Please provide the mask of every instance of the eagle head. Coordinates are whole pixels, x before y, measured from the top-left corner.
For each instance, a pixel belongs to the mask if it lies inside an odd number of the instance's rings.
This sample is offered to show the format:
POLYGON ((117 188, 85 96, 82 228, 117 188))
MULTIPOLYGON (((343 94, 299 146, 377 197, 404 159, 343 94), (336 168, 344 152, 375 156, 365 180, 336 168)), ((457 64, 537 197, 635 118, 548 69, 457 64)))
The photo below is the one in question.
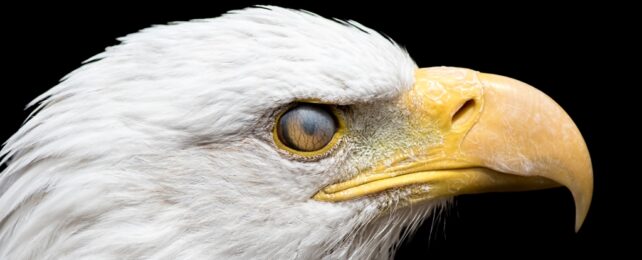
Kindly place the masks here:
POLYGON ((155 26, 121 38, 121 43, 92 58, 57 85, 31 103, 38 106, 29 120, 7 141, 0 154, 7 166, 0 175, 0 259, 112 258, 116 259, 295 258, 301 259, 390 258, 401 240, 429 215, 458 195, 484 192, 529 190, 560 186, 568 187, 576 201, 578 229, 588 211, 592 190, 592 167, 584 139, 568 115, 545 94, 517 80, 453 67, 418 68, 405 50, 375 31, 357 23, 324 19, 311 13, 275 7, 257 7, 227 13, 221 17, 155 26))

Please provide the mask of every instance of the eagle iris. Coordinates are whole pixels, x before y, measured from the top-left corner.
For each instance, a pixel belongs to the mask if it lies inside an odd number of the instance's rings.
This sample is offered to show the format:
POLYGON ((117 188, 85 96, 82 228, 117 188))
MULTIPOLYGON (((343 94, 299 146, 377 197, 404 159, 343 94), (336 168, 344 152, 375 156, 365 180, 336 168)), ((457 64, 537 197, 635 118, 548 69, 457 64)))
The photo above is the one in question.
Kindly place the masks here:
POLYGON ((290 109, 281 116, 277 126, 277 132, 279 140, 285 145, 295 150, 307 152, 320 150, 329 144, 338 129, 337 121, 329 109, 319 105, 307 104, 300 104, 290 109))

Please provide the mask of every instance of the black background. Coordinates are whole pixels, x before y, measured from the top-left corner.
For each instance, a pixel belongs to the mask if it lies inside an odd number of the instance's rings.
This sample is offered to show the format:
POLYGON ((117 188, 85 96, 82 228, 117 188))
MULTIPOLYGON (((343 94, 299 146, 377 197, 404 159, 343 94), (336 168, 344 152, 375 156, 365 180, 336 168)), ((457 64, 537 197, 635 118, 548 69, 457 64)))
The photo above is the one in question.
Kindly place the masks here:
MULTIPOLYGON (((482 257, 574 256, 606 253, 610 256, 625 253, 636 240, 634 211, 639 204, 635 198, 636 175, 635 160, 626 158, 626 154, 638 155, 623 149, 636 147, 635 118, 626 114, 637 111, 635 102, 624 99, 635 96, 636 81, 626 79, 635 73, 636 54, 626 47, 637 45, 626 37, 640 32, 627 27, 635 23, 622 7, 591 6, 525 5, 471 5, 467 3, 436 4, 428 2, 411 4, 398 2, 385 4, 367 2, 352 6, 346 2, 335 4, 323 3, 311 4, 277 1, 270 3, 293 8, 303 8, 326 17, 355 20, 389 36, 407 49, 420 67, 448 65, 469 68, 516 78, 540 89, 557 101, 575 121, 585 138, 592 156, 595 180, 594 198, 587 220, 579 233, 574 233, 574 206, 570 193, 563 189, 521 193, 491 194, 458 197, 451 208, 426 222, 415 236, 404 244, 398 254, 398 259, 414 259, 469 256, 482 257)), ((218 16, 227 10, 268 3, 238 1, 233 4, 212 2, 206 5, 150 3, 136 7, 130 4, 104 3, 93 6, 39 6, 27 4, 5 8, 2 18, 2 91, 0 140, 5 140, 17 130, 28 113, 23 108, 30 100, 54 85, 66 74, 79 66, 82 61, 117 43, 116 38, 155 24, 218 16)))

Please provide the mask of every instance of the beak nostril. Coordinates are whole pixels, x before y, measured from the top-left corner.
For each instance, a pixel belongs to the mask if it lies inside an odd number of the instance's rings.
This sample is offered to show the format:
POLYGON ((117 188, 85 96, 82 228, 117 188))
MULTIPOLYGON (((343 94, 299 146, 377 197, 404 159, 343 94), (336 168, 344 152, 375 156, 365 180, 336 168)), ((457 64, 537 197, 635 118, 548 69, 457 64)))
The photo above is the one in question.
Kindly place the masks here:
POLYGON ((475 100, 473 99, 469 99, 459 107, 453 115, 452 117, 451 124, 452 127, 457 127, 463 123, 468 121, 468 120, 471 116, 473 113, 475 105, 475 100))

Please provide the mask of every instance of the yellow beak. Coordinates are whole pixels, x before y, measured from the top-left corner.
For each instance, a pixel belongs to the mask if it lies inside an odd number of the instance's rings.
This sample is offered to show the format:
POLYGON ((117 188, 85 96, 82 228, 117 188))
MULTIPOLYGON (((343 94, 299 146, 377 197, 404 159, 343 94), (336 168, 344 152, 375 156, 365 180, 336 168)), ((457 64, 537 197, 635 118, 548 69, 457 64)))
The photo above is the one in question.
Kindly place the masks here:
POLYGON ((415 86, 401 98, 401 103, 408 112, 413 135, 421 139, 422 128, 436 128, 441 135, 442 143, 436 147, 426 148, 416 147, 411 151, 405 150, 347 181, 327 186, 314 196, 315 200, 336 202, 353 199, 391 189, 406 187, 412 188, 408 200, 414 202, 441 197, 488 192, 534 190, 564 185, 572 192, 576 206, 576 231, 580 227, 588 211, 591 199, 593 186, 592 168, 589 154, 581 134, 568 115, 550 98, 536 89, 516 80, 496 75, 480 73, 467 69, 440 67, 416 70, 415 86))

